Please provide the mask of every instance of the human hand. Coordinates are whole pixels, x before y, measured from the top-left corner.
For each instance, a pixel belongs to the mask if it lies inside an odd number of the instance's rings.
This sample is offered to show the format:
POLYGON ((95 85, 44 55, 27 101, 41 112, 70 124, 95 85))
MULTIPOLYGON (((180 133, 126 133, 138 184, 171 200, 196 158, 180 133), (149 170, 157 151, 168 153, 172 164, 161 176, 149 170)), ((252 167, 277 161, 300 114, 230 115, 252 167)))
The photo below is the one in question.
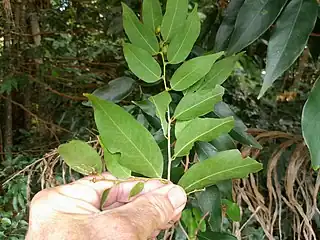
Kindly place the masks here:
MULTIPOLYGON (((69 184, 43 190, 35 195, 32 201, 30 209, 29 228, 26 240, 50 239, 87 240, 87 239, 102 240, 128 240, 153 239, 159 234, 161 230, 169 228, 179 219, 184 208, 187 200, 186 194, 182 188, 171 183, 163 183, 158 180, 149 180, 144 184, 144 188, 141 193, 129 199, 129 195, 131 190, 138 181, 132 181, 115 184, 110 180, 94 182, 92 175, 69 184), (100 210, 100 201, 103 191, 110 188, 107 200, 103 207, 103 211, 100 210)), ((108 173, 103 173, 104 179, 115 180, 117 179, 108 173)))

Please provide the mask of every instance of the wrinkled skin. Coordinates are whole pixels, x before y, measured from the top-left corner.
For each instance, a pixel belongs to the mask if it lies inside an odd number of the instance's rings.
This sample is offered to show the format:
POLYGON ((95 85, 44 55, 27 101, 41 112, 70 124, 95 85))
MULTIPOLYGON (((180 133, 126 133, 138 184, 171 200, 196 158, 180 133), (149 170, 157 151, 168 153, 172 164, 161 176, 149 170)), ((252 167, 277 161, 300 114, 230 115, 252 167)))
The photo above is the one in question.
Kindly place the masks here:
MULTIPOLYGON (((96 182, 92 181, 93 177, 87 177, 72 183, 49 189, 44 190, 36 194, 32 201, 30 211, 29 228, 26 240, 41 240, 45 239, 50 240, 61 240, 65 239, 72 240, 85 240, 89 239, 100 240, 125 240, 129 239, 134 240, 154 239, 159 234, 161 230, 169 228, 180 218, 181 212, 185 206, 187 200, 185 192, 180 187, 170 183, 163 183, 157 180, 150 180, 145 183, 143 191, 137 195, 129 199, 129 195, 132 188, 137 183, 136 181, 126 182, 118 184, 108 181, 100 181, 96 182), (107 200, 103 207, 103 211, 100 210, 100 201, 102 194, 105 189, 110 189, 107 200)), ((108 173, 103 173, 105 179, 117 179, 108 173)))

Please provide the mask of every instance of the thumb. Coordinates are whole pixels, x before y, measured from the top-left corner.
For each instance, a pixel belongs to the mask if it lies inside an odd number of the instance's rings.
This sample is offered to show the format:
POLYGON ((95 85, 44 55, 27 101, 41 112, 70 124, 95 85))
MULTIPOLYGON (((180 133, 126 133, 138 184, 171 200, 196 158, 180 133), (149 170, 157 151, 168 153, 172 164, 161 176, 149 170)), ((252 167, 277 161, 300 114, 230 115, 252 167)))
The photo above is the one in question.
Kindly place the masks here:
POLYGON ((156 231, 160 229, 164 229, 168 224, 170 222, 176 219, 184 208, 187 200, 187 197, 185 192, 181 187, 171 184, 168 185, 150 192, 138 197, 133 201, 121 207, 114 209, 114 212, 117 212, 123 216, 124 215, 133 228, 140 239, 146 239, 152 235, 156 231))

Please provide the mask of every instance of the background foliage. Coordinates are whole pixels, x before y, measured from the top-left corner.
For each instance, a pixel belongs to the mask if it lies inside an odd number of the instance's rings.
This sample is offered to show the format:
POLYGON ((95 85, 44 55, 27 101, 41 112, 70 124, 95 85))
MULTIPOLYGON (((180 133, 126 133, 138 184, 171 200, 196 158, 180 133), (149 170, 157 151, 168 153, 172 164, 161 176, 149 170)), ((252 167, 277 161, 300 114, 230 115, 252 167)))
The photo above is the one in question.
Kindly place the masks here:
MULTIPOLYGON (((146 99, 160 90, 159 85, 143 83, 128 71, 122 51, 125 36, 123 31, 120 1, 39 0, 17 1, 2 0, 1 4, 0 27, 0 164, 1 168, 0 207, 0 236, 6 239, 23 239, 27 225, 27 207, 32 196, 42 188, 64 183, 80 177, 62 163, 56 153, 49 150, 72 138, 91 140, 94 146, 96 133, 92 112, 81 93, 94 92, 99 96, 119 103, 141 123, 152 132, 161 127, 158 119, 146 99)), ((292 239, 294 235, 299 239, 319 239, 320 224, 319 203, 319 173, 310 170, 310 159, 301 137, 301 120, 302 108, 319 74, 319 39, 320 31, 319 6, 315 0, 267 1, 213 1, 199 0, 197 5, 202 24, 200 34, 190 56, 201 56, 204 52, 225 50, 230 54, 245 50, 236 61, 235 69, 223 85, 226 89, 224 100, 264 147, 261 151, 243 146, 225 136, 210 145, 196 144, 199 158, 234 147, 241 149, 242 154, 257 157, 265 166, 264 171, 247 179, 233 182, 233 192, 230 182, 213 187, 207 196, 196 196, 209 200, 211 205, 226 207, 226 216, 208 219, 212 229, 222 220, 222 231, 233 233, 239 239, 292 239), (224 200, 223 204, 214 201, 221 198, 232 200, 241 206, 241 222, 231 214, 232 203, 224 200), (258 100, 259 92, 271 86, 272 81, 274 85, 258 100)), ((184 221, 190 231, 202 225, 199 223, 208 206, 200 206, 200 213, 192 208, 184 214, 183 219, 194 219, 184 221)), ((137 13, 141 13, 141 2, 134 0, 123 1, 137 13)), ((199 239, 210 239, 214 237, 199 234, 199 239)), ((184 169, 176 168, 177 176, 184 169)), ((195 1, 190 1, 190 8, 194 5, 195 1)), ((218 211, 216 207, 207 211, 218 211)), ((244 129, 239 121, 238 128, 244 129)))

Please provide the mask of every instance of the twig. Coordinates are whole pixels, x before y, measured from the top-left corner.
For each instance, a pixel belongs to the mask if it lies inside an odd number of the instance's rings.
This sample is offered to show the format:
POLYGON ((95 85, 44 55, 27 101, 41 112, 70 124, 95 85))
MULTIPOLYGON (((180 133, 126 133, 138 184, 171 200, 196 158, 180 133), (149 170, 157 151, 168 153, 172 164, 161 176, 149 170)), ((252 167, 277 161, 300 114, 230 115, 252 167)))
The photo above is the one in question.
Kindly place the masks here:
POLYGON ((189 155, 186 155, 186 161, 184 171, 185 172, 188 170, 189 166, 189 155))
POLYGON ((258 212, 261 208, 259 205, 256 210, 252 213, 248 220, 242 225, 239 231, 240 233, 244 228, 250 221, 258 212))
POLYGON ((196 237, 200 229, 200 226, 205 219, 209 214, 209 212, 206 212, 202 217, 199 222, 196 230, 195 231, 195 235, 196 237))
POLYGON ((187 240, 190 240, 189 236, 186 231, 183 227, 181 223, 181 221, 179 221, 179 226, 184 234, 186 236, 187 240))

